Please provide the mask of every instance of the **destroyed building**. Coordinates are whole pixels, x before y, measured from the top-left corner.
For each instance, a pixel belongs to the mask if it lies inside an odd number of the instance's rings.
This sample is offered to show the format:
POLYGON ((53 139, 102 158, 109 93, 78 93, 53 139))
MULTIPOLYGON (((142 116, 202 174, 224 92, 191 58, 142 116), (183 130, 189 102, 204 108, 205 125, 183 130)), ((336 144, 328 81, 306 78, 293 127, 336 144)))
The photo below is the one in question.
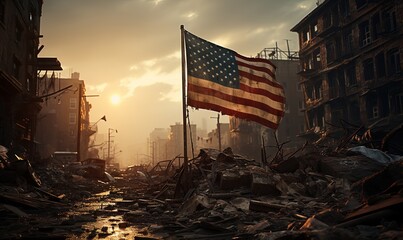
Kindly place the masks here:
POLYGON ((147 155, 143 155, 143 160, 145 156, 146 158, 145 162, 152 162, 154 163, 161 160, 165 160, 168 159, 168 143, 169 129, 163 128, 154 128, 154 130, 149 134, 149 138, 147 142, 147 155))
MULTIPOLYGON (((176 156, 183 154, 184 150, 183 129, 183 125, 180 123, 175 123, 175 125, 170 125, 170 130, 168 143, 167 147, 168 151, 166 155, 170 159, 175 157, 176 156)), ((186 129, 187 135, 187 154, 191 159, 196 153, 192 149, 192 144, 197 142, 196 141, 196 124, 190 124, 190 126, 187 126, 187 131, 186 129)))
POLYGON ((37 71, 44 70, 61 70, 60 62, 55 58, 39 58, 38 55, 43 46, 39 47, 40 31, 40 21, 43 1, 39 0, 19 1, 5 0, 0 2, 0 113, 0 144, 8 148, 24 148, 28 156, 34 156, 36 152, 36 143, 35 139, 37 115, 41 108, 39 104, 42 98, 37 91, 37 71))
POLYGON ((307 130, 303 135, 309 139, 317 140, 320 133, 325 133, 330 136, 340 136, 342 123, 369 128, 376 126, 380 128, 392 128, 403 120, 403 85, 402 64, 403 2, 391 0, 376 1, 360 0, 342 0, 334 1, 327 0, 319 5, 290 30, 299 34, 301 72, 299 74, 304 93, 306 109, 305 113, 307 130))
POLYGON ((85 94, 85 85, 84 81, 79 79, 79 73, 73 73, 71 78, 63 78, 55 77, 53 73, 52 76, 43 75, 40 89, 45 94, 48 92, 58 92, 48 98, 44 99, 41 111, 38 118, 38 127, 37 140, 41 143, 38 150, 43 158, 48 158, 57 151, 70 152, 79 152, 79 159, 83 160, 87 158, 90 136, 96 132, 96 126, 90 125, 89 116, 91 105, 88 101, 85 94))
POLYGON ((217 127, 218 128, 212 129, 212 131, 207 133, 207 137, 201 139, 198 142, 196 150, 198 152, 200 149, 205 148, 214 148, 220 150, 220 151, 230 146, 229 141, 229 123, 219 123, 221 122, 217 123, 217 127))

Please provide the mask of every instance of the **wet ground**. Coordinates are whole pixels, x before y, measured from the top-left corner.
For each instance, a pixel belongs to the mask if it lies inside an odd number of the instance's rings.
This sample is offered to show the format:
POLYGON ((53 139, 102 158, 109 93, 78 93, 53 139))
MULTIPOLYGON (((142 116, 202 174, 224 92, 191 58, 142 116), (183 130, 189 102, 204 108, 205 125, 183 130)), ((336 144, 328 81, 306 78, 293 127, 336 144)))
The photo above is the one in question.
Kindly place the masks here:
POLYGON ((125 182, 121 179, 118 183, 104 183, 91 180, 87 180, 86 184, 76 186, 74 190, 68 189, 59 189, 76 196, 73 200, 63 200, 59 202, 55 202, 43 199, 36 196, 29 197, 24 196, 25 199, 37 207, 27 207, 27 203, 21 205, 12 211, 0 208, 0 239, 148 239, 146 238, 156 239, 163 238, 165 234, 153 234, 149 232, 153 229, 158 229, 158 219, 154 217, 147 212, 140 210, 137 200, 127 199, 123 197, 132 195, 116 185, 125 185, 128 190, 132 189, 129 182, 125 182))

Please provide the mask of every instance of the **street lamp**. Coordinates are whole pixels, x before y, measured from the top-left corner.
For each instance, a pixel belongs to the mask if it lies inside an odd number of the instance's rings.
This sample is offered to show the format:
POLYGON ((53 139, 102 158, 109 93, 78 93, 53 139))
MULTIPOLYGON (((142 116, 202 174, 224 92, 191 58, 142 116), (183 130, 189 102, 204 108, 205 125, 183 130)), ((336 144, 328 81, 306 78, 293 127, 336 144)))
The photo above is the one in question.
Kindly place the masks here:
POLYGON ((106 117, 104 114, 104 116, 95 122, 92 126, 94 126, 101 120, 105 121, 106 123, 107 119, 106 121, 106 117))
POLYGON ((108 128, 108 155, 107 160, 110 161, 110 142, 111 132, 115 132, 118 133, 117 129, 108 128))

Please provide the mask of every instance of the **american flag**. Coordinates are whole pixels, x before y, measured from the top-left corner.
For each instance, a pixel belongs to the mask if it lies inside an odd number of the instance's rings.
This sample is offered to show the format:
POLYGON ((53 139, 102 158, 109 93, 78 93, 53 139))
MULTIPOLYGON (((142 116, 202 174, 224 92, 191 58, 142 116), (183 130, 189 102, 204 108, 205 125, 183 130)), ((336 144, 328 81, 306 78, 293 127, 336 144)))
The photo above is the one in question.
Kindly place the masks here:
POLYGON ((256 122, 273 129, 277 129, 280 121, 284 115, 285 99, 283 87, 275 80, 275 67, 273 63, 266 59, 244 57, 232 50, 214 44, 185 31, 187 70, 188 85, 187 86, 187 104, 192 107, 217 111, 223 114, 232 116, 256 122))

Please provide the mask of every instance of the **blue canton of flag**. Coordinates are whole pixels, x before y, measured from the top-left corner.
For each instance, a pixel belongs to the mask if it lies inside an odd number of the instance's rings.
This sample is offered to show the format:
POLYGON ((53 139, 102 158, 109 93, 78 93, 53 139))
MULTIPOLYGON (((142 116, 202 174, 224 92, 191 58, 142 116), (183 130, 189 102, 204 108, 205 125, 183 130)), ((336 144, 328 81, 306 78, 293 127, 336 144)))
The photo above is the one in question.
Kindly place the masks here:
POLYGON ((239 74, 238 69, 233 51, 203 40, 195 36, 191 36, 187 38, 188 54, 188 70, 189 74, 195 77, 212 81, 221 85, 234 88, 239 88, 239 74))

